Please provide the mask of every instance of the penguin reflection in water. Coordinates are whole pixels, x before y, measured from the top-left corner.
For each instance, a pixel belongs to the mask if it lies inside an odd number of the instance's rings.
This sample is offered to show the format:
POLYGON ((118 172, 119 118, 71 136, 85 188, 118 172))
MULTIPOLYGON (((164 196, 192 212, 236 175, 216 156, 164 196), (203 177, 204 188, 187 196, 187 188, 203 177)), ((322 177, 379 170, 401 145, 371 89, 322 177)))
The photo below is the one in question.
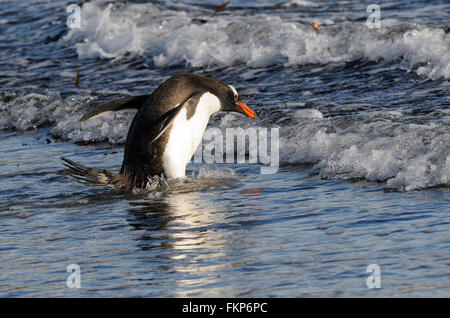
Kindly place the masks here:
POLYGON ((70 174, 84 183, 99 187, 108 187, 122 191, 129 191, 135 188, 145 188, 149 177, 164 175, 170 178, 177 178, 184 177, 186 168, 201 140, 211 115, 219 111, 239 112, 255 119, 255 114, 251 109, 241 102, 237 92, 233 87, 214 79, 187 73, 174 75, 164 82, 150 95, 135 96, 123 98, 100 105, 92 109, 82 117, 81 122, 109 112, 130 109, 138 109, 129 129, 125 146, 124 157, 120 173, 114 173, 104 170, 87 167, 64 158, 65 164, 70 170, 70 174))

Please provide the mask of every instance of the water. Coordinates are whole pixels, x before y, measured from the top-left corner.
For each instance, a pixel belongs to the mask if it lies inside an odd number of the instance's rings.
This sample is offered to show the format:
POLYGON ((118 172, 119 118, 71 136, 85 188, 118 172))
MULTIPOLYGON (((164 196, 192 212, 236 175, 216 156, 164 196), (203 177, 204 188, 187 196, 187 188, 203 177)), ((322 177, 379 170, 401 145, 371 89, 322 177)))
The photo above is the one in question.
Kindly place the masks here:
POLYGON ((82 29, 67 30, 65 2, 37 1, 0 2, 0 265, 0 296, 210 296, 287 297, 310 296, 449 296, 450 254, 449 217, 450 207, 450 103, 449 92, 450 62, 450 6, 447 1, 396 1, 382 2, 382 29, 367 28, 366 3, 345 1, 232 1, 222 13, 213 14, 220 2, 172 1, 109 3, 92 0, 81 5, 82 29), (273 175, 259 175, 260 164, 188 164, 188 179, 143 192, 124 194, 86 187, 69 178, 59 158, 64 156, 81 163, 114 171, 119 170, 123 154, 123 145, 133 112, 110 114, 81 124, 78 120, 93 103, 131 95, 148 94, 171 74, 188 71, 217 78, 236 87, 245 102, 259 113, 258 121, 231 114, 216 114, 208 127, 220 128, 241 127, 280 127, 280 169, 273 175), (67 265, 78 264, 81 269, 81 289, 66 288, 67 265), (378 264, 381 269, 381 289, 367 289, 367 265, 378 264), (320 25, 319 35, 311 26, 312 21, 320 25), (92 140, 96 142, 83 147, 79 143, 92 140))

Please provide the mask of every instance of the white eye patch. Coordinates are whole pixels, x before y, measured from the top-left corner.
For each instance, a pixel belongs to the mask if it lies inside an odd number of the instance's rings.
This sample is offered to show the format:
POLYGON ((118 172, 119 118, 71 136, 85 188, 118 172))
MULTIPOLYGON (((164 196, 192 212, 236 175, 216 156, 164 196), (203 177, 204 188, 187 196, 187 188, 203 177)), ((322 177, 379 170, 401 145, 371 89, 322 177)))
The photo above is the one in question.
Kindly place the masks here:
POLYGON ((237 100, 238 94, 236 90, 233 86, 229 85, 228 86, 230 87, 234 94, 237 100))

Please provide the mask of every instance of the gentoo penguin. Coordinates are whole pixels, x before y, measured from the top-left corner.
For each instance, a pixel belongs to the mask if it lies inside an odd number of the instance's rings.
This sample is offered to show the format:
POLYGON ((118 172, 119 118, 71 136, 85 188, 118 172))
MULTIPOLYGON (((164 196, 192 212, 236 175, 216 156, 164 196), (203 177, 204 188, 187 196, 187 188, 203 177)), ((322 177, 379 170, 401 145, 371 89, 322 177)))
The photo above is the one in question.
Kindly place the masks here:
POLYGON ((236 90, 230 85, 225 84, 218 80, 188 73, 181 73, 173 76, 160 85, 151 95, 128 97, 106 103, 92 109, 80 119, 84 121, 99 116, 108 112, 134 108, 138 110, 129 129, 126 141, 122 166, 119 174, 87 167, 64 158, 65 164, 70 169, 71 175, 85 183, 99 187, 108 187, 118 190, 127 191, 137 188, 145 188, 149 177, 163 174, 167 177, 174 178, 184 177, 186 168, 201 140, 211 115, 219 111, 228 111, 241 113, 255 119, 255 113, 241 101, 236 90))

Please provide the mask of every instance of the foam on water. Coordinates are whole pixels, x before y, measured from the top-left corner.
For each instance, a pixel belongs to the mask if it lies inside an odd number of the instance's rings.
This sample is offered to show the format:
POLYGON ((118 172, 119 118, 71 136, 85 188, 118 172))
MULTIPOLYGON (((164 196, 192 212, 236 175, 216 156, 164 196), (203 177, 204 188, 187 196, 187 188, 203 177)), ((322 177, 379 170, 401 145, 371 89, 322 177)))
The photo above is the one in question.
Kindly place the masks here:
POLYGON ((212 164, 206 164, 201 167, 200 168, 198 173, 197 178, 202 179, 217 179, 221 180, 225 179, 234 180, 238 180, 240 176, 236 175, 236 174, 234 170, 230 169, 220 169, 216 166, 212 164))
MULTIPOLYGON (((259 67, 277 64, 294 65, 340 63, 364 59, 371 61, 394 62, 398 67, 432 79, 450 78, 450 35, 442 29, 415 25, 409 25, 397 20, 384 19, 380 29, 369 29, 364 22, 347 21, 335 26, 331 19, 315 19, 321 26, 321 31, 318 35, 309 23, 286 21, 276 15, 268 15, 261 13, 246 15, 237 10, 231 15, 208 15, 177 10, 163 9, 154 4, 131 4, 116 6, 110 4, 105 7, 93 1, 82 5, 82 29, 73 29, 64 37, 64 41, 76 47, 79 58, 120 58, 130 53, 150 57, 156 66, 164 67, 178 65, 190 65, 196 67, 202 67, 215 65, 228 66, 240 63, 253 67, 259 67), (207 20, 207 23, 198 23, 199 19, 207 20)), ((303 1, 298 3, 294 1, 296 5, 309 5, 303 1)))
POLYGON ((229 182, 235 182, 242 179, 231 169, 222 169, 210 164, 206 164, 199 168, 197 176, 194 171, 192 175, 185 178, 179 178, 175 179, 162 176, 157 176, 149 177, 145 189, 135 189, 132 191, 136 194, 147 194, 154 198, 159 197, 164 193, 180 193, 200 191, 205 189, 220 188, 225 188, 229 186, 229 182))
POLYGON ((322 178, 339 179, 364 179, 370 181, 381 181, 386 182, 386 188, 397 190, 415 190, 438 186, 450 186, 450 126, 443 124, 432 123, 426 124, 399 124, 393 116, 393 121, 387 120, 389 113, 383 121, 375 120, 377 114, 373 114, 374 118, 367 121, 356 122, 345 128, 335 123, 329 118, 316 118, 312 120, 301 120, 295 127, 286 127, 282 132, 280 147, 280 160, 283 165, 302 164, 313 164, 322 178))
MULTIPOLYGON (((285 166, 311 164, 323 179, 360 179, 385 183, 387 189, 406 191, 418 190, 433 187, 450 185, 450 126, 446 123, 450 118, 443 110, 442 122, 422 124, 407 123, 401 111, 373 111, 350 124, 348 120, 331 117, 324 117, 322 113, 315 109, 302 109, 289 116, 294 119, 294 124, 280 127, 280 165, 285 166)), ((259 128, 242 117, 229 114, 223 116, 218 124, 225 136, 225 128, 259 128)), ((272 126, 267 118, 258 124, 262 127, 272 126)), ((249 143, 247 147, 257 147, 260 145, 249 143)), ((247 155, 255 149, 246 149, 247 155)), ((223 153, 227 152, 224 144, 223 153)), ((209 169, 206 164, 204 169, 209 169)))
POLYGON ((87 95, 74 95, 64 99, 61 98, 58 93, 50 92, 45 94, 37 94, 33 93, 24 95, 7 102, 0 101, 0 129, 5 129, 28 130, 50 125, 52 134, 57 135, 63 139, 70 140, 74 142, 93 140, 100 141, 106 140, 112 143, 124 143, 129 126, 136 111, 117 112, 103 115, 85 122, 80 122, 80 119, 86 111, 86 104, 91 101, 91 96, 87 95))
POLYGON ((318 3, 310 2, 312 1, 302 0, 292 0, 280 5, 283 7, 301 6, 300 7, 306 6, 310 6, 315 7, 319 5, 318 3))
POLYGON ((69 139, 75 142, 92 140, 101 141, 106 140, 114 144, 118 143, 120 144, 126 142, 126 136, 133 117, 136 111, 129 111, 125 112, 109 113, 89 120, 85 122, 80 122, 79 119, 82 116, 67 116, 62 120, 57 122, 51 131, 53 134, 57 134, 66 139, 69 139))

